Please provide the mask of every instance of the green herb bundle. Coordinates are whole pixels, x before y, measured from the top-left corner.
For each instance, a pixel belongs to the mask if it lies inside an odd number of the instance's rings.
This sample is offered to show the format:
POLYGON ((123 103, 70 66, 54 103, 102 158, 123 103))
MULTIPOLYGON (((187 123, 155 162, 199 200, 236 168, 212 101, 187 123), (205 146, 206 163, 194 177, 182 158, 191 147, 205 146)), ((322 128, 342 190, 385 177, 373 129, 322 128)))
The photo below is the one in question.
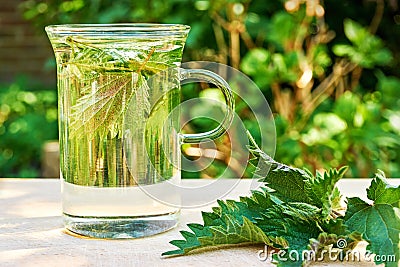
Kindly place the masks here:
MULTIPOLYGON (((240 197, 239 201, 232 200, 218 201, 218 206, 213 208, 211 212, 202 212, 203 224, 187 224, 191 231, 180 231, 185 240, 175 240, 171 241, 178 249, 163 253, 163 255, 182 255, 197 249, 232 244, 265 244, 281 250, 280 252, 297 251, 300 256, 306 251, 311 252, 319 258, 321 251, 328 248, 338 249, 340 260, 362 240, 369 242, 367 250, 377 255, 391 255, 395 256, 395 261, 382 262, 376 257, 375 264, 385 263, 387 267, 397 266, 400 258, 399 238, 400 234, 400 188, 389 185, 383 172, 379 171, 366 191, 370 204, 356 197, 347 199, 341 195, 336 185, 346 171, 346 166, 338 170, 332 169, 323 173, 318 172, 314 175, 308 171, 295 168, 276 162, 261 150, 250 136, 252 146, 250 150, 253 156, 252 163, 257 166, 256 176, 266 185, 262 189, 252 191, 250 197, 240 197)), ((280 266, 302 266, 308 263, 307 259, 299 258, 295 260, 280 258, 274 255, 275 262, 280 266)))

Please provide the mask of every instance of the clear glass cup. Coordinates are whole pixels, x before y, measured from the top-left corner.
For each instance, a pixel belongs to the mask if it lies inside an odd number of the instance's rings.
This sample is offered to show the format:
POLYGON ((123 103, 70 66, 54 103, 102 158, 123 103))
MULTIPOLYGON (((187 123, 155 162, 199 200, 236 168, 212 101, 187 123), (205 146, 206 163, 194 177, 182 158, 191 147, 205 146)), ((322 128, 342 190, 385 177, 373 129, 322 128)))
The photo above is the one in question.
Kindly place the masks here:
POLYGON ((57 67, 59 122, 60 161, 62 188, 62 207, 65 226, 68 230, 82 235, 99 238, 134 238, 152 235, 171 229, 177 224, 180 210, 178 205, 168 203, 179 203, 179 192, 168 189, 169 184, 180 185, 180 145, 185 142, 196 143, 206 138, 214 139, 223 134, 233 118, 234 99, 228 84, 218 75, 208 70, 179 68, 185 43, 190 27, 185 25, 169 24, 76 24, 47 26, 46 30, 55 54, 57 67), (226 116, 217 129, 201 134, 180 134, 179 122, 180 83, 189 80, 212 82, 221 89, 226 99, 226 116), (151 191, 163 193, 163 200, 152 197, 151 191))

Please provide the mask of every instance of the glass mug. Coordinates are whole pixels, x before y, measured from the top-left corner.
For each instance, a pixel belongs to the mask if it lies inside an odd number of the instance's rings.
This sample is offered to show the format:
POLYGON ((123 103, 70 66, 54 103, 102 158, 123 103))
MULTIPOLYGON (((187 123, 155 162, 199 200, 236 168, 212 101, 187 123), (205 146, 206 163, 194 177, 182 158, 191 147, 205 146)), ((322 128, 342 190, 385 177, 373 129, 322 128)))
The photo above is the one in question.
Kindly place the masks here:
POLYGON ((74 24, 46 26, 46 30, 55 54, 57 67, 59 122, 60 161, 63 218, 66 229, 81 235, 99 238, 136 238, 160 233, 176 226, 179 218, 179 206, 168 203, 179 203, 179 192, 173 189, 180 181, 180 144, 185 143, 197 143, 206 138, 215 139, 223 134, 233 119, 234 98, 228 85, 218 74, 202 69, 185 69, 179 68, 185 43, 190 27, 185 25, 169 24, 74 24), (189 80, 211 82, 221 89, 226 101, 225 117, 218 127, 208 132, 197 134, 179 134, 180 84, 189 80), (157 192, 163 195, 161 201, 147 192, 157 192))

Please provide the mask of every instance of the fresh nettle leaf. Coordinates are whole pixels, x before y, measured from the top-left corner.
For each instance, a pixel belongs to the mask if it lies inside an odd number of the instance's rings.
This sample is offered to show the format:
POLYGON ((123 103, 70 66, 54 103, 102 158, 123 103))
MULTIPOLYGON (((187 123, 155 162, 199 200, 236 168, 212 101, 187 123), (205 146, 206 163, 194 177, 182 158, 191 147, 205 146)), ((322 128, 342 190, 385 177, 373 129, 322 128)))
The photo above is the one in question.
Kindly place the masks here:
MULTIPOLYGON (((398 262, 399 256, 400 214, 399 208, 400 194, 400 187, 393 187, 388 184, 382 172, 378 173, 367 192, 368 198, 375 203, 371 205, 358 198, 350 198, 348 202, 348 209, 345 218, 342 196, 336 185, 346 170, 346 166, 338 170, 334 169, 313 175, 308 171, 295 168, 276 162, 259 148, 253 138, 249 135, 251 146, 250 151, 255 157, 251 161, 256 167, 256 176, 267 186, 251 192, 251 197, 241 197, 239 201, 230 200, 218 201, 218 206, 213 208, 211 212, 203 212, 203 224, 188 224, 189 229, 193 232, 180 231, 185 240, 177 240, 171 241, 178 249, 163 253, 163 255, 182 255, 197 249, 233 244, 257 244, 262 243, 280 249, 279 257, 273 256, 279 266, 301 266, 307 263, 307 258, 296 258, 292 260, 287 254, 294 251, 299 255, 312 252, 319 257, 322 249, 339 249, 342 256, 349 250, 354 248, 360 240, 365 240, 370 243, 368 247, 372 252, 381 255, 395 255, 398 262), (344 240, 344 247, 337 242, 344 240)), ((397 263, 385 262, 386 266, 397 266, 397 263)))
POLYGON ((388 204, 394 207, 399 208, 400 202, 400 187, 393 186, 388 183, 384 173, 379 170, 376 174, 376 178, 372 181, 370 186, 367 190, 367 195, 368 199, 373 200, 375 204, 388 204))
POLYGON ((249 161, 257 168, 254 175, 255 178, 260 178, 260 181, 266 183, 268 187, 276 191, 278 196, 286 202, 304 202, 309 203, 309 198, 305 193, 305 181, 310 179, 310 173, 303 170, 291 167, 281 163, 277 162, 259 148, 253 138, 249 134, 250 141, 252 146, 249 149, 254 158, 249 161))
POLYGON ((290 251, 296 251, 298 255, 302 255, 303 251, 308 250, 309 240, 317 237, 321 233, 321 229, 317 222, 312 220, 316 216, 315 208, 309 207, 305 206, 296 211, 294 206, 290 207, 286 205, 282 206, 278 205, 264 212, 263 217, 257 221, 257 225, 266 233, 274 234, 275 236, 279 237, 287 242, 287 247, 282 248, 279 246, 274 245, 274 247, 281 249, 280 258, 273 257, 278 264, 278 266, 300 266, 304 263, 302 258, 295 258, 292 261, 289 256, 290 251))
POLYGON ((221 245, 245 243, 256 243, 272 245, 275 244, 285 248, 288 245, 284 239, 277 237, 271 237, 264 233, 255 223, 257 218, 261 219, 262 215, 260 212, 266 210, 273 205, 273 201, 269 197, 267 192, 254 191, 251 197, 242 197, 240 201, 227 200, 226 202, 222 201, 218 201, 218 207, 213 208, 213 212, 203 212, 202 215, 204 225, 198 224, 188 224, 189 229, 194 232, 180 231, 185 240, 175 240, 170 242, 180 249, 163 253, 163 255, 177 255, 184 254, 196 249, 221 245))
MULTIPOLYGON (((322 208, 311 204, 311 200, 304 189, 309 179, 313 179, 321 184, 324 178, 330 179, 328 174, 317 179, 308 172, 276 162, 270 157, 258 148, 255 142, 251 140, 253 144, 251 151, 256 158, 252 161, 257 163, 257 169, 256 176, 263 178, 259 181, 264 182, 267 187, 258 191, 253 191, 251 197, 241 197, 239 201, 228 200, 218 202, 219 206, 214 208, 212 213, 203 213, 204 225, 187 225, 194 233, 182 232, 185 239, 170 242, 180 249, 167 252, 162 255, 184 254, 195 249, 229 244, 246 243, 261 243, 263 239, 265 244, 284 249, 306 249, 310 238, 316 238, 321 233, 324 221, 321 216, 322 208), (260 175, 271 169, 267 176, 263 177, 260 175), (263 235, 256 235, 256 230, 261 231, 263 235)), ((332 183, 325 182, 324 186, 329 184, 332 188, 332 183)), ((345 171, 339 171, 338 173, 342 174, 345 171)))
POLYGON ((70 131, 71 137, 90 136, 97 134, 103 137, 108 134, 111 139, 122 132, 121 126, 129 101, 135 96, 139 106, 143 108, 143 112, 150 113, 149 90, 145 79, 157 72, 167 69, 173 63, 168 61, 174 59, 169 55, 166 59, 162 50, 153 48, 149 50, 139 48, 134 51, 104 47, 104 43, 93 44, 86 41, 67 37, 66 42, 71 48, 71 56, 63 65, 64 71, 59 75, 67 75, 70 84, 76 89, 79 96, 71 109, 70 124, 70 131))
POLYGON ((322 208, 322 216, 328 220, 340 216, 344 210, 340 202, 341 200, 341 196, 339 191, 336 187, 336 183, 342 178, 348 167, 343 167, 339 170, 331 169, 327 172, 321 173, 317 172, 315 177, 310 174, 309 177, 310 177, 306 182, 305 188, 306 194, 310 197, 311 203, 318 207, 322 208))
MULTIPOLYGON (((71 137, 87 135, 88 136, 98 133, 100 136, 104 136, 111 131, 113 138, 117 133, 122 131, 122 129, 117 129, 113 126, 121 127, 127 104, 125 102, 130 100, 136 91, 140 90, 146 82, 144 78, 136 73, 132 72, 128 74, 99 74, 97 78, 91 84, 86 86, 92 88, 91 92, 79 98, 76 103, 71 109, 70 124, 70 129, 71 137), (98 84, 99 79, 102 83, 98 84)), ((81 90, 88 90, 85 87, 81 90)))
POLYGON ((323 173, 317 172, 315 176, 307 170, 303 170, 291 167, 275 161, 268 155, 259 148, 249 133, 249 138, 252 146, 249 151, 256 157, 250 161, 257 166, 255 177, 261 177, 260 181, 265 182, 268 187, 276 191, 276 194, 283 200, 287 202, 302 202, 314 205, 322 209, 322 215, 327 220, 343 215, 344 209, 341 200, 342 196, 336 187, 336 183, 342 178, 348 167, 343 167, 339 170, 333 169, 323 173))
POLYGON ((345 222, 350 231, 359 231, 363 236, 363 238, 369 242, 368 248, 372 253, 381 256, 374 261, 378 264, 383 263, 382 259, 394 255, 397 261, 393 262, 385 262, 385 266, 398 266, 398 262, 400 258, 400 211, 398 207, 400 199, 400 187, 394 187, 388 184, 383 172, 378 172, 367 190, 367 196, 373 203, 369 204, 359 198, 350 198, 348 201, 348 209, 345 218, 345 222))

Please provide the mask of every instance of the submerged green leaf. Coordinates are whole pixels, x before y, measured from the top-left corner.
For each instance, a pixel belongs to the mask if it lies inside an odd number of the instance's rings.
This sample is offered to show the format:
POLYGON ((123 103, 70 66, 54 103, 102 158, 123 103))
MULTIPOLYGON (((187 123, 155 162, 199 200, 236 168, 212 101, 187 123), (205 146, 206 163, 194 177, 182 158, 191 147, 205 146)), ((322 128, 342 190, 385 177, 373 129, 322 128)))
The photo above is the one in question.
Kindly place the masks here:
MULTIPOLYGON (((95 44, 68 36, 65 41, 71 46, 71 56, 64 64, 60 75, 64 75, 79 96, 77 101, 72 105, 70 118, 70 133, 72 137, 100 135, 104 136, 110 133, 111 138, 122 133, 122 123, 129 101, 135 96, 138 105, 147 115, 150 111, 149 89, 146 78, 173 65, 170 61, 175 59, 171 54, 165 55, 161 49, 156 51, 156 47, 149 50, 135 48, 135 51, 106 47, 104 43, 95 44)), ((176 50, 181 53, 181 48, 176 50)))
MULTIPOLYGON (((110 131, 114 132, 113 137, 123 129, 114 128, 122 126, 123 117, 127 107, 127 103, 138 90, 143 87, 146 82, 143 76, 138 76, 137 73, 132 72, 127 74, 100 74, 91 84, 86 86, 91 88, 91 92, 79 98, 76 103, 72 108, 72 112, 70 118, 70 133, 72 137, 76 136, 91 135, 97 133, 101 136, 104 136, 110 131), (102 80, 101 85, 96 81, 102 80)), ((82 88, 82 90, 90 90, 87 88, 82 88)))

